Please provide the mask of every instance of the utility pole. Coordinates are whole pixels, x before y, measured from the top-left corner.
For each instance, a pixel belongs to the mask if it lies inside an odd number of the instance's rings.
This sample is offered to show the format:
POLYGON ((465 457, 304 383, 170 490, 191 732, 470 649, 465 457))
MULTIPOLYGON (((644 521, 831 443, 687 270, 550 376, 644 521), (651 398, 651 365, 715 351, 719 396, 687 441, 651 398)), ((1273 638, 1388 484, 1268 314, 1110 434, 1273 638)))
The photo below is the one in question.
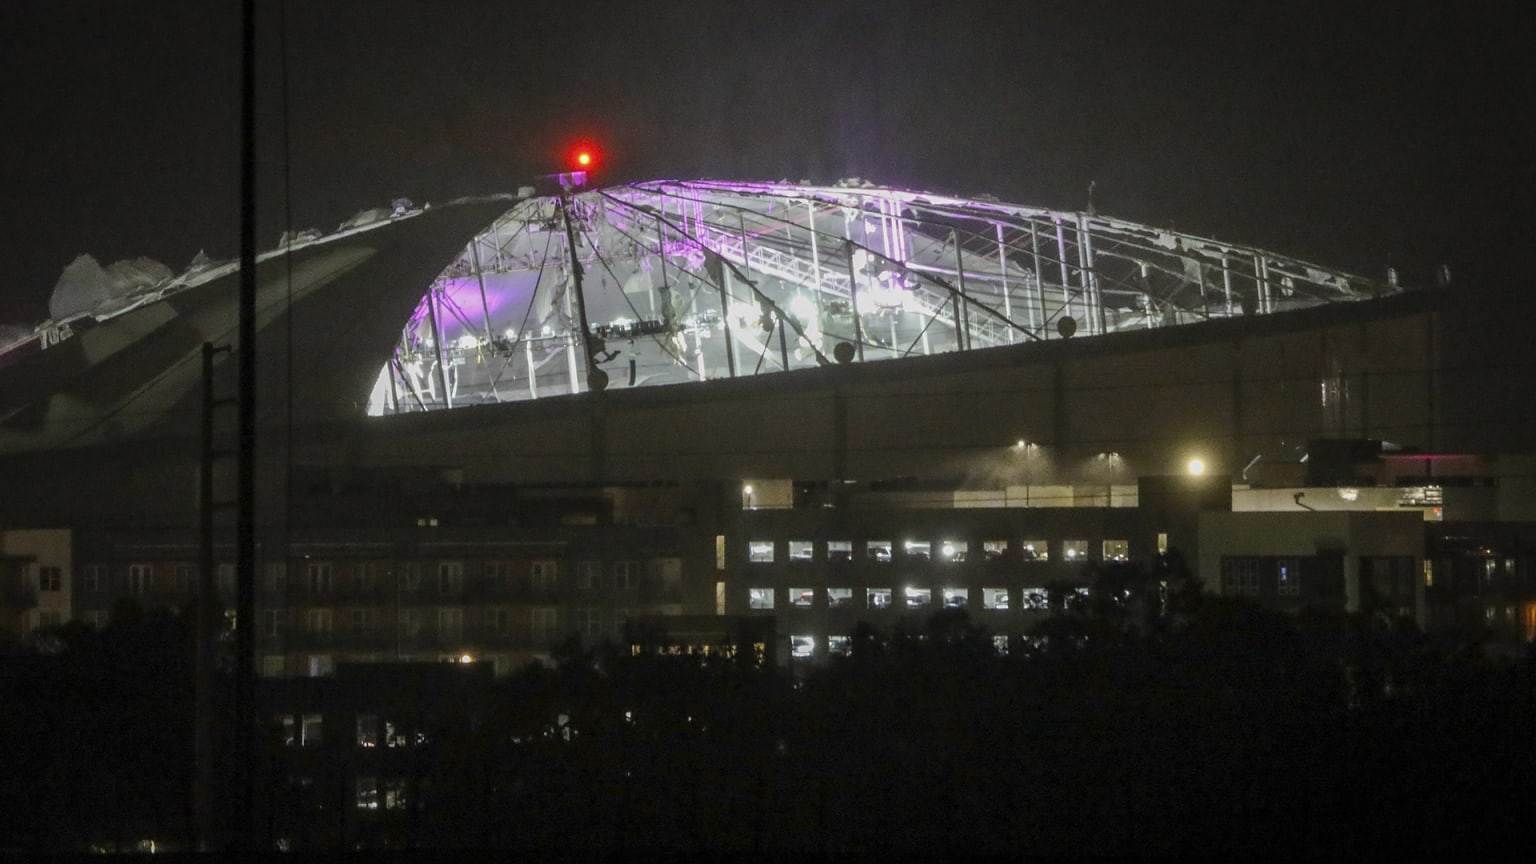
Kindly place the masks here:
POLYGON ((234 845, 237 852, 255 852, 254 780, 255 688, 254 659, 255 530, 256 376, 255 330, 257 280, 255 237, 255 0, 242 0, 241 150, 240 179, 240 268, 238 318, 238 441, 236 563, 237 582, 235 688, 235 728, 232 772, 235 788, 233 797, 234 845))

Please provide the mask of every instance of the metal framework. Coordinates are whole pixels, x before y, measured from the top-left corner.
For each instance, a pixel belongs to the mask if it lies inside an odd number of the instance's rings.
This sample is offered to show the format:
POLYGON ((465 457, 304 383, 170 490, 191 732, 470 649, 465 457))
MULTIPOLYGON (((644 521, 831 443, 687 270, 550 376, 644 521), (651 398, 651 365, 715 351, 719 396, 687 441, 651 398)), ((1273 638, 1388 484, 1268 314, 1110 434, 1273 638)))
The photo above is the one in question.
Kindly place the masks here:
POLYGON ((526 195, 476 237, 430 286, 404 329, 394 356, 378 375, 368 408, 375 415, 529 399, 608 388, 648 386, 771 373, 839 362, 864 362, 1184 324, 1377 297, 1397 288, 1267 251, 1091 214, 877 187, 851 180, 829 188, 773 182, 652 181, 544 196, 526 195))

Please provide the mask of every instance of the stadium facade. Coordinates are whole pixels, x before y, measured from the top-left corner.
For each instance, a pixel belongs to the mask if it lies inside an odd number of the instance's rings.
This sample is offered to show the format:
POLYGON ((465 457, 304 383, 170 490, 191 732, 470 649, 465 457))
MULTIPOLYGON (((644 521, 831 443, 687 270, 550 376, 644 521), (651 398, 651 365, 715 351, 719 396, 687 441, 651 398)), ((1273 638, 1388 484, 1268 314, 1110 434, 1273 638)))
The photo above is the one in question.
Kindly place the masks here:
MULTIPOLYGON (((1255 248, 1103 217, 870 186, 660 181, 601 188, 524 189, 519 194, 364 212, 332 233, 294 232, 258 263, 262 661, 267 675, 323 673, 341 660, 492 658, 508 669, 570 636, 615 638, 636 622, 674 622, 694 645, 730 643, 735 621, 774 620, 761 645, 781 658, 836 652, 859 621, 889 626, 940 607, 963 608, 1009 647, 1109 560, 1141 561, 1177 549, 1207 587, 1283 606, 1379 607, 1429 626, 1478 630, 1511 647, 1536 635, 1522 523, 1533 518, 1528 379, 1520 301, 1461 285, 1415 291, 1255 248)), ((202 261, 186 273, 147 282, 74 284, 50 320, 0 352, 0 519, 9 629, 33 635, 72 617, 102 623, 119 597, 180 604, 194 587, 202 344, 229 344, 235 329, 234 266, 202 261)), ((232 393, 232 364, 214 363, 213 392, 232 393)), ((233 441, 231 418, 217 417, 215 450, 233 441)), ((229 465, 208 463, 223 486, 229 465)))

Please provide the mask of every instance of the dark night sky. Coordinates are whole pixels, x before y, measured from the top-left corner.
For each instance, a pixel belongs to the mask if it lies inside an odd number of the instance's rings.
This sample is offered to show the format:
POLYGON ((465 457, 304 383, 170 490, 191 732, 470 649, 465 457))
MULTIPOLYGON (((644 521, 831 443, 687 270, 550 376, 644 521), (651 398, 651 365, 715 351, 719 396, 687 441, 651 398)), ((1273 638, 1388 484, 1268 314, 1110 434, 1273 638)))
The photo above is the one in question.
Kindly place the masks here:
MULTIPOLYGON (((832 180, 855 175, 879 183, 1067 208, 1083 207, 1090 179, 1102 213, 1255 244, 1374 276, 1396 262, 1410 281, 1428 283, 1433 263, 1451 262, 1459 278, 1528 283, 1536 67, 1517 3, 1410 3, 856 2, 490 2, 486 0, 319 0, 290 3, 286 22, 293 224, 331 228, 354 212, 405 195, 420 202, 516 187, 524 176, 555 170, 565 142, 582 133, 605 144, 611 180, 680 177, 832 180)), ((58 272, 80 251, 104 261, 146 254, 180 270, 200 248, 222 258, 236 255, 239 3, 208 0, 14 0, 1 4, 0 188, 4 193, 0 270, 0 323, 39 321, 58 272)), ((275 245, 283 220, 278 5, 262 1, 261 246, 275 245)))

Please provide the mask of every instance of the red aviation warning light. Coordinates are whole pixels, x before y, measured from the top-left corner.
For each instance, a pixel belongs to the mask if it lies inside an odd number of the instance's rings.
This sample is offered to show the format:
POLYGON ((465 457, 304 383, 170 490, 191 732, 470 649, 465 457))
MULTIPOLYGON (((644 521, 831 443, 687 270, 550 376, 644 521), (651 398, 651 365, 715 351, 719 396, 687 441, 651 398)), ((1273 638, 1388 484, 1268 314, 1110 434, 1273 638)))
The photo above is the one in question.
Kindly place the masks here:
POLYGON ((572 147, 568 150, 565 160, 565 172, 558 176, 563 186, 585 186, 590 174, 600 166, 600 150, 591 144, 583 142, 572 147))
POLYGON ((582 140, 572 145, 567 153, 566 162, 567 170, 590 172, 598 168, 601 160, 601 150, 589 140, 582 140))

